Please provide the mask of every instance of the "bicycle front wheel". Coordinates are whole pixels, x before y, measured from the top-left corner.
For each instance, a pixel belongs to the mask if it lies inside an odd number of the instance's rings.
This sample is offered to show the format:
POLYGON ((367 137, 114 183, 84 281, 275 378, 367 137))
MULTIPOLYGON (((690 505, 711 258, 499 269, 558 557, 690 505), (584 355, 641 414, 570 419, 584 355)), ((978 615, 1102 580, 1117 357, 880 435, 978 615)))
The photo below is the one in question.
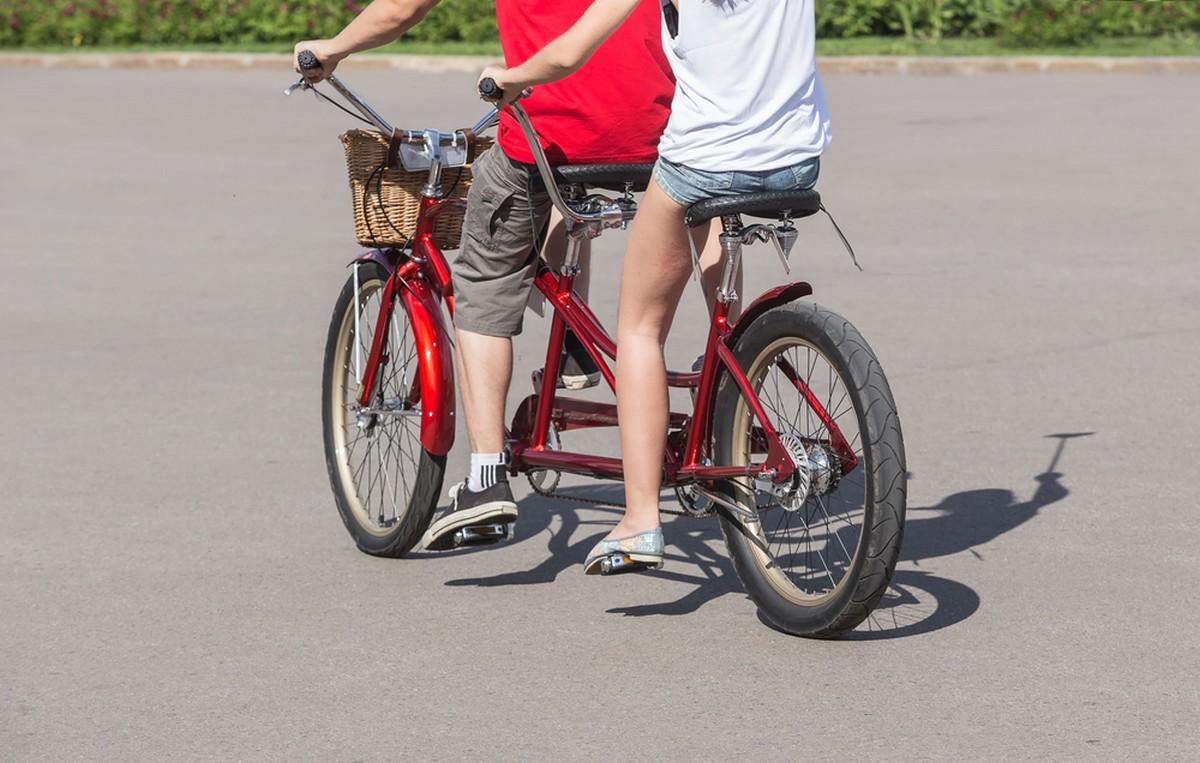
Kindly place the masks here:
MULTIPOLYGON (((739 578, 766 618, 778 628, 797 635, 832 638, 856 627, 869 615, 886 590, 899 554, 905 511, 906 473, 903 440, 894 401, 878 360, 859 332, 843 317, 809 302, 772 309, 754 321, 740 337, 733 352, 796 467, 796 476, 782 486, 766 480, 737 479, 722 483, 719 493, 742 507, 747 517, 727 511, 722 514, 722 529, 739 578)), ((717 394, 713 450, 719 464, 748 466, 765 461, 767 446, 764 430, 732 379, 726 373, 717 394)))
POLYGON ((373 262, 358 264, 358 292, 356 298, 353 275, 348 279, 337 301, 330 324, 325 353, 322 396, 324 440, 327 469, 339 514, 360 550, 376 556, 397 557, 412 549, 426 530, 437 502, 443 481, 446 458, 426 451, 420 442, 421 404, 417 382, 418 347, 402 302, 394 305, 375 389, 366 406, 359 406, 356 392, 376 334, 389 274, 383 266, 373 262))

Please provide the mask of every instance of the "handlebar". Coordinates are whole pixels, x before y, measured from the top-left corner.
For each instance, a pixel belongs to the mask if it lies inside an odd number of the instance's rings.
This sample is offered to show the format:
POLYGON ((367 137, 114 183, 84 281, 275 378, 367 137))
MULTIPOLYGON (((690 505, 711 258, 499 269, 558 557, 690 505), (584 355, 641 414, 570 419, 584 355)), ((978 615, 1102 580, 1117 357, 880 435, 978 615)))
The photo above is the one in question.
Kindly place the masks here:
POLYGON ((481 80, 478 86, 480 96, 486 100, 499 101, 504 97, 504 91, 498 87, 493 78, 489 77, 481 80))
MULTIPOLYGON (((528 143, 543 184, 553 204, 565 218, 579 224, 598 223, 611 225, 626 222, 632 218, 633 210, 616 203, 610 204, 596 212, 581 212, 567 205, 555 180, 553 170, 549 163, 536 132, 527 113, 519 103, 514 102, 506 106, 521 128, 528 143)), ((504 92, 490 76, 479 81, 478 87, 479 95, 486 100, 501 101, 504 97, 504 92)), ((521 98, 527 97, 531 91, 528 90, 521 94, 521 98)))
POLYGON ((297 57, 297 62, 299 67, 302 71, 306 71, 322 67, 315 54, 307 50, 300 52, 297 57))
MULTIPOLYGON (((324 78, 336 90, 365 118, 378 129, 385 134, 391 136, 395 131, 392 125, 347 87, 334 74, 329 74, 324 78)), ((320 61, 311 51, 305 50, 297 53, 297 64, 303 72, 322 67, 320 61)), ((298 88, 307 90, 315 87, 302 77, 299 81, 284 91, 286 95, 290 95, 298 88)))
MULTIPOLYGON (((506 106, 519 125, 528 143, 545 188, 553 204, 566 219, 578 224, 616 225, 632 219, 633 208, 613 202, 595 212, 580 212, 567 205, 555 180, 553 170, 527 113, 519 103, 511 103, 506 106)), ((353 107, 378 129, 389 137, 397 134, 396 130, 387 121, 346 86, 332 73, 324 77, 353 107)), ((433 130, 419 131, 407 130, 398 132, 399 139, 403 142, 437 144, 428 146, 438 155, 440 146, 455 145, 463 136, 463 131, 448 133, 433 130)), ((486 99, 499 102, 504 98, 504 92, 491 77, 480 80, 478 87, 480 96, 486 99)), ((499 121, 500 105, 495 105, 470 130, 477 135, 496 125, 499 121)), ((304 50, 297 55, 297 64, 303 72, 322 67, 319 61, 311 51, 304 50)), ((288 96, 297 88, 310 89, 314 86, 302 79, 284 91, 288 96)))

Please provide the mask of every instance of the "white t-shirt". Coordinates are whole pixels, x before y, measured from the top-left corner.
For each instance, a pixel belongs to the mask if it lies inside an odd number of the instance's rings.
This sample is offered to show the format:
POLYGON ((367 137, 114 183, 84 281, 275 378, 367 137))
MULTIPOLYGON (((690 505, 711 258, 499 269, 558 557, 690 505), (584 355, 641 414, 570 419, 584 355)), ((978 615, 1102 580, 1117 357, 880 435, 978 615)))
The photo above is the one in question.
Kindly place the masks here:
POLYGON ((759 171, 787 167, 822 154, 832 138, 822 84, 816 67, 814 0, 679 0, 677 37, 672 38, 664 17, 663 47, 677 80, 671 115, 659 145, 659 155, 671 162, 706 171, 759 171))

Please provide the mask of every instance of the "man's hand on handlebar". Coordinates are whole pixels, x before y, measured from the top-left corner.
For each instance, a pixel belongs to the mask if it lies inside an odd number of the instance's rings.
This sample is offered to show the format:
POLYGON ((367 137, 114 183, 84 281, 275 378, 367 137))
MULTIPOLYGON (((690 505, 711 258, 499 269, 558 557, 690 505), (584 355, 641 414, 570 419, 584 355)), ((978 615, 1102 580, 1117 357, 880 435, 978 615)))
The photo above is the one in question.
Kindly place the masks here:
POLYGON ((294 69, 311 85, 315 85, 333 73, 337 66, 344 57, 334 52, 331 40, 315 40, 298 42, 294 49, 294 69), (308 51, 314 55, 320 64, 314 68, 302 68, 298 59, 301 51, 308 51))

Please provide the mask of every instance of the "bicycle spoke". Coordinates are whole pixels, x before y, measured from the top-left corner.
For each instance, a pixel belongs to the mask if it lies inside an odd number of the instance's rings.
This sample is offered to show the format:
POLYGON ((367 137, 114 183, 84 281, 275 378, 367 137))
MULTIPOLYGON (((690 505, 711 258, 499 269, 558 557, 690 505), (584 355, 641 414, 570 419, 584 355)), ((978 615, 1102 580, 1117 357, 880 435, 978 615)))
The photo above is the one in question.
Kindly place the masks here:
MULTIPOLYGON (((863 529, 862 525, 863 471, 862 466, 843 476, 837 468, 843 456, 832 451, 830 425, 835 422, 861 463, 861 446, 853 395, 835 367, 819 350, 800 340, 780 348, 773 358, 761 360, 757 377, 751 380, 763 408, 776 431, 802 442, 806 449, 825 448, 821 456, 832 461, 831 468, 837 471, 825 495, 792 496, 782 499, 768 491, 761 491, 750 480, 739 482, 751 497, 760 513, 764 548, 778 571, 799 591, 806 596, 821 596, 835 589, 843 575, 850 571, 863 529), (774 511, 778 515, 771 520, 765 514, 774 511)), ((758 422, 748 410, 743 463, 753 464, 753 431, 758 422)))
POLYGON ((360 420, 357 399, 360 373, 364 373, 377 334, 385 282, 376 279, 361 284, 357 299, 350 303, 339 344, 340 354, 337 363, 341 378, 335 389, 334 409, 340 412, 340 424, 335 431, 337 451, 343 462, 343 478, 346 494, 356 496, 351 507, 364 527, 377 531, 386 531, 402 518, 408 508, 423 452, 411 428, 419 425, 419 417, 393 415, 401 409, 407 409, 417 368, 418 352, 407 315, 399 303, 395 306, 385 338, 381 366, 376 372, 372 399, 366 409, 378 411, 360 420), (354 317, 354 309, 358 309, 357 332, 354 317))

